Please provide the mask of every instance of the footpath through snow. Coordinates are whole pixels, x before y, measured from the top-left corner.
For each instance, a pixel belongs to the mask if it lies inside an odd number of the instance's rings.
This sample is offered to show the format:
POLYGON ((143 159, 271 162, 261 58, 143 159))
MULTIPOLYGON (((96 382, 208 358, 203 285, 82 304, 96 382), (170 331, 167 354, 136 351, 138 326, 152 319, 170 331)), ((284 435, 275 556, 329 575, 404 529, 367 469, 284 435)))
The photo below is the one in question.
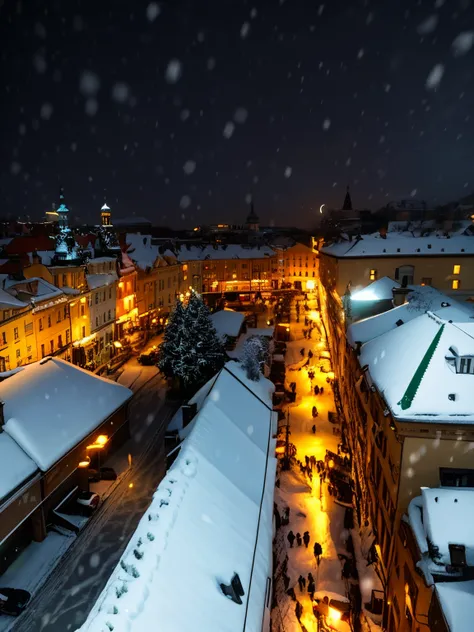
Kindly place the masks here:
MULTIPOLYGON (((313 574, 317 592, 333 593, 345 597, 347 589, 347 580, 342 578, 342 564, 337 554, 348 556, 345 545, 349 532, 344 529, 345 508, 337 504, 328 491, 328 482, 323 482, 314 466, 311 480, 297 465, 287 472, 282 470, 275 498, 281 516, 286 506, 290 508, 289 524, 280 528, 280 549, 284 543, 289 559, 286 573, 290 578, 288 589, 294 588, 296 598, 304 608, 299 623, 295 613, 296 602, 284 593, 277 594, 277 605, 273 612, 274 626, 283 632, 301 632, 302 626, 309 632, 318 632, 317 621, 313 614, 311 601, 307 592, 308 584, 308 572, 313 574), (296 539, 291 549, 287 536, 290 531, 303 535, 306 530, 310 533, 309 547, 297 546, 296 539), (323 549, 319 567, 313 553, 314 542, 319 542, 323 549), (306 580, 306 589, 301 591, 297 581, 301 574, 306 580)), ((297 401, 290 405, 290 441, 297 448, 296 459, 305 463, 305 456, 314 456, 317 461, 324 461, 327 449, 337 454, 340 437, 332 432, 340 427, 328 421, 328 412, 336 410, 332 390, 326 379, 329 375, 319 370, 319 355, 327 350, 323 329, 318 319, 314 332, 311 340, 303 338, 304 309, 301 310, 300 323, 295 324, 296 316, 293 305, 291 332, 292 342, 287 343, 286 364, 286 383, 296 382, 297 401), (314 353, 310 363, 316 375, 311 384, 306 368, 292 371, 292 365, 300 363, 302 347, 307 358, 309 349, 314 353), (322 395, 315 395, 313 388, 317 385, 325 390, 322 395), (318 416, 314 420, 312 416, 312 407, 317 406, 318 416), (312 432, 312 424, 316 424, 316 434, 312 432)), ((341 621, 336 623, 334 629, 349 632, 349 625, 341 621)), ((286 552, 279 551, 279 557, 286 552)))

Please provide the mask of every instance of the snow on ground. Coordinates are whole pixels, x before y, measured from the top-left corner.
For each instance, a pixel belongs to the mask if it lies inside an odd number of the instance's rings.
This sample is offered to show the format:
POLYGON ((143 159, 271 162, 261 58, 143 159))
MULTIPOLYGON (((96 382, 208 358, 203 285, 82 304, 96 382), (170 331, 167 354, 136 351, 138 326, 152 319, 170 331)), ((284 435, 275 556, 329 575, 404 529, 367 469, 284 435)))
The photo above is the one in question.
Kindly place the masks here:
MULTIPOLYGON (((341 577, 342 566, 337 554, 348 555, 343 542, 348 535, 344 528, 344 508, 336 504, 327 491, 327 483, 322 483, 315 469, 312 483, 297 468, 281 474, 280 489, 276 488, 276 500, 280 513, 285 505, 290 507, 290 523, 284 529, 289 559, 288 574, 291 578, 290 587, 294 587, 297 598, 303 606, 301 622, 309 632, 316 632, 317 624, 308 595, 300 592, 297 581, 300 574, 307 578, 309 571, 313 574, 318 591, 328 591, 342 596, 346 595, 345 581, 341 577), (290 549, 286 536, 290 530, 301 535, 308 530, 311 538, 308 549, 295 545, 290 549), (323 554, 319 568, 313 554, 313 546, 316 541, 322 545, 323 554)), ((334 425, 328 421, 328 411, 336 411, 332 391, 326 380, 327 375, 319 371, 318 356, 326 347, 319 334, 318 329, 314 329, 312 339, 307 340, 302 337, 303 323, 295 324, 292 317, 291 336, 297 339, 287 343, 286 359, 287 369, 286 381, 297 383, 297 400, 290 408, 291 441, 297 448, 296 458, 304 462, 306 456, 314 455, 317 460, 324 460, 327 449, 337 453, 337 446, 340 440, 333 432, 334 425), (291 372, 290 367, 300 367, 302 347, 306 353, 311 349, 314 355, 311 364, 316 373, 312 386, 305 367, 291 372), (324 388, 324 394, 315 396, 313 389, 316 384, 324 388), (313 421, 312 406, 318 407, 318 417, 313 421), (316 435, 312 433, 313 422, 317 428, 316 435)), ((288 597, 288 604, 278 604, 283 616, 284 630, 290 632, 300 632, 301 628, 294 614, 294 602, 288 597)), ((340 622, 337 629, 344 631, 349 628, 344 622, 340 622)))
MULTIPOLYGON (((51 531, 43 542, 32 542, 7 569, 0 579, 2 586, 27 590, 33 595, 40 589, 59 560, 73 542, 76 536, 72 534, 68 536, 51 531)), ((7 616, 0 616, 0 632, 7 632, 13 628, 16 618, 7 616)))

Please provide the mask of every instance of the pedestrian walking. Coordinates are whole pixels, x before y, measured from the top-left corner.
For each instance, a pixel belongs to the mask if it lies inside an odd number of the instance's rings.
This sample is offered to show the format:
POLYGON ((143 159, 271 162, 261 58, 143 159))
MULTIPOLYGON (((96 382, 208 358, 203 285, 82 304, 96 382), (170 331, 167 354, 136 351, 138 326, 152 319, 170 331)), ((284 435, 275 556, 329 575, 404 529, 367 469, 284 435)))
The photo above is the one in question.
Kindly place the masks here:
POLYGON ((317 425, 313 424, 312 429, 312 433, 315 434, 316 434, 316 426, 317 425))
POLYGON ((288 541, 290 545, 290 548, 293 548, 293 544, 295 539, 295 536, 292 530, 291 529, 287 536, 288 541))
POLYGON ((298 621, 300 621, 301 617, 303 613, 303 607, 300 602, 297 602, 295 608, 295 614, 298 621))
POLYGON ((300 593, 301 591, 302 593, 305 588, 306 584, 306 580, 301 574, 298 579, 299 589, 300 587, 300 593))
POLYGON ((310 539, 310 535, 308 531, 306 531, 303 536, 303 540, 305 545, 305 548, 308 548, 309 543, 310 539))
POLYGON ((309 458, 306 454, 305 458, 305 462, 307 467, 309 466, 309 458))
POLYGON ((303 329, 302 332, 305 339, 306 339, 307 335, 307 330, 305 329, 303 329))
POLYGON ((320 387, 319 392, 319 393, 321 396, 324 392, 324 388, 322 387, 320 387))
POLYGON ((310 571, 308 574, 308 583, 309 583, 313 582, 314 584, 314 579, 312 574, 310 571))
POLYGON ((314 581, 310 581, 308 585, 308 594, 312 603, 313 599, 314 600, 315 587, 315 583, 314 581))
POLYGON ((309 471, 308 474, 310 482, 312 483, 313 478, 312 471, 309 471))
POLYGON ((314 556, 317 562, 318 567, 319 567, 322 554, 322 548, 320 543, 316 542, 315 543, 313 549, 314 556))
POLYGON ((312 409, 312 417, 315 418, 316 418, 318 413, 317 410, 316 406, 313 406, 312 409))
POLYGON ((313 455, 311 455, 310 458, 311 463, 313 467, 316 467, 316 457, 313 455))
POLYGON ((306 349, 302 348, 300 350, 300 354, 304 359, 305 355, 305 350, 306 349))
POLYGON ((313 352, 310 350, 309 349, 308 356, 310 360, 311 360, 313 356, 313 352))
POLYGON ((300 533, 298 532, 296 535, 297 546, 300 547, 301 547, 302 543, 302 537, 300 533))
POLYGON ((318 394, 319 396, 320 390, 318 386, 317 384, 314 388, 314 393, 317 397, 318 394))
POLYGON ((291 587, 291 588, 287 590, 287 594, 293 601, 297 601, 296 595, 293 587, 291 587))

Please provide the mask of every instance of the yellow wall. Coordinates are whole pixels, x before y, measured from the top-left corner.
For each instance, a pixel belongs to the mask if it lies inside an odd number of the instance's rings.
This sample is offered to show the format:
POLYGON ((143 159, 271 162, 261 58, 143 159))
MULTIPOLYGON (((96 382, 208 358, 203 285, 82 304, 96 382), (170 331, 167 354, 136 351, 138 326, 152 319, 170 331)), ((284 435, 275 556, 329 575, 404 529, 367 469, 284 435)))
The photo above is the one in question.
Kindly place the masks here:
POLYGON ((137 274, 135 271, 120 278, 117 284, 116 294, 117 298, 116 317, 118 319, 124 316, 131 314, 131 317, 136 314, 136 298, 137 274))
POLYGON ((77 342, 90 335, 91 331, 89 299, 89 295, 83 295, 71 298, 69 305, 72 334, 72 342, 77 342))
POLYGON ((33 321, 33 317, 30 307, 21 311, 17 310, 1 310, 6 317, 0 323, 0 371, 13 369, 36 360, 36 345, 33 321))
POLYGON ((284 264, 283 268, 282 281, 291 283, 300 282, 303 290, 306 290, 306 281, 317 281, 318 271, 317 256, 313 249, 297 242, 293 247, 289 248, 282 253, 284 264))
MULTIPOLYGON (((36 342, 36 356, 35 360, 56 352, 61 348, 65 347, 70 341, 70 326, 68 312, 68 303, 65 296, 63 300, 43 309, 40 302, 34 310, 33 317, 36 342)), ((48 305, 49 301, 45 301, 43 305, 48 305)))
POLYGON ((335 258, 320 252, 320 268, 321 280, 326 287, 335 288, 339 295, 343 295, 349 282, 352 289, 359 287, 364 287, 371 283, 370 276, 370 270, 376 270, 376 278, 381 278, 385 276, 395 279, 395 270, 401 266, 406 265, 414 266, 414 285, 420 285, 426 279, 431 279, 431 285, 441 291, 447 292, 453 295, 459 294, 474 293, 474 256, 437 256, 387 257, 335 258), (452 285, 454 279, 458 279, 460 283, 459 290, 453 290, 452 285), (453 274, 455 265, 461 265, 460 274, 453 274))

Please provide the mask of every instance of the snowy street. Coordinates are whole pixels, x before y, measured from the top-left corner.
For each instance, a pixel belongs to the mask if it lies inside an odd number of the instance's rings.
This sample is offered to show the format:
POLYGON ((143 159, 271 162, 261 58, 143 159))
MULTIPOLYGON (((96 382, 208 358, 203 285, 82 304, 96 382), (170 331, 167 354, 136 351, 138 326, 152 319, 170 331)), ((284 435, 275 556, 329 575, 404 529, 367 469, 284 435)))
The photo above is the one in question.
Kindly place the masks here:
POLYGON ((133 358, 125 367, 118 381, 132 387, 135 393, 130 405, 131 439, 108 462, 120 472, 122 462, 126 468, 88 524, 72 543, 65 556, 35 596, 24 614, 15 621, 11 629, 27 632, 35 631, 62 632, 74 630, 82 624, 114 568, 145 510, 150 503, 154 492, 165 473, 166 465, 164 446, 164 431, 179 404, 165 401, 165 382, 155 367, 141 367, 133 358))
MULTIPOLYGON (((308 632, 316 632, 318 628, 308 593, 308 573, 312 573, 315 582, 316 594, 321 591, 346 597, 346 580, 341 578, 342 565, 338 555, 349 556, 344 544, 349 532, 344 531, 344 507, 337 504, 328 491, 328 481, 324 482, 314 466, 311 475, 312 479, 295 464, 289 472, 281 471, 280 489, 276 488, 276 502, 281 516, 286 506, 290 508, 289 524, 282 527, 285 551, 289 557, 287 574, 290 578, 289 589, 293 588, 297 599, 304 608, 300 620, 308 632), (301 536, 308 530, 310 535, 308 547, 295 541, 291 548, 287 537, 290 531, 301 536), (322 554, 319 567, 312 550, 316 541, 321 545, 322 554), (306 581, 306 587, 301 591, 298 584, 300 574, 306 581)), ((285 362, 287 368, 286 383, 296 382, 296 402, 289 405, 290 442, 297 448, 296 459, 305 464, 305 457, 315 456, 316 461, 324 461, 327 449, 337 454, 340 439, 336 433, 340 425, 328 422, 328 412, 336 410, 332 390, 326 380, 327 374, 320 371, 318 355, 326 349, 323 328, 321 336, 315 326, 311 340, 303 338, 304 314, 300 319, 300 323, 296 324, 296 313, 292 305, 291 342, 287 343, 285 362), (293 370, 302 359, 301 349, 307 359, 310 349, 314 355, 309 362, 315 374, 313 381, 309 380, 307 368, 293 370), (315 395, 313 390, 316 385, 324 389, 323 394, 315 395), (313 405, 317 408, 318 416, 313 420, 312 413, 313 405), (312 424, 316 424, 316 434, 312 430, 312 424)), ((302 632, 295 613, 295 601, 283 592, 273 613, 274 624, 283 632, 302 632)), ((349 624, 339 620, 333 627, 339 632, 349 632, 349 624)), ((284 428, 278 437, 282 440, 285 436, 284 428)), ((321 326, 318 318, 315 323, 321 326)), ((279 425, 285 424, 283 419, 279 425)))

